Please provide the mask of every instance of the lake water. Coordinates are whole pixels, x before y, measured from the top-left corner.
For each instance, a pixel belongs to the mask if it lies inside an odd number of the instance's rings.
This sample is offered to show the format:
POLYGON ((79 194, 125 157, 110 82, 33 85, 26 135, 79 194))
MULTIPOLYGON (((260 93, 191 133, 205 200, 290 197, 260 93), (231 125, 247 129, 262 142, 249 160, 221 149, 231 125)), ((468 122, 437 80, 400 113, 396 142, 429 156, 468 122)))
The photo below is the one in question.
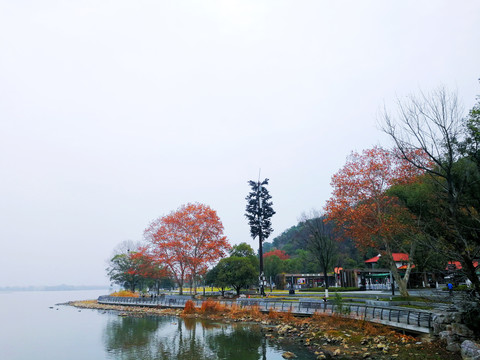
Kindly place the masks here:
POLYGON ((173 317, 119 317, 117 312, 108 312, 75 308, 56 304, 74 300, 95 299, 106 291, 89 291, 31 292, 16 292, 0 293, 0 360, 18 360, 103 359, 148 360, 159 359, 204 360, 226 359, 239 360, 280 360, 284 351, 292 351, 297 355, 297 359, 315 359, 314 355, 308 352, 301 346, 286 343, 280 345, 265 338, 260 331, 259 326, 242 324, 226 324, 173 317))

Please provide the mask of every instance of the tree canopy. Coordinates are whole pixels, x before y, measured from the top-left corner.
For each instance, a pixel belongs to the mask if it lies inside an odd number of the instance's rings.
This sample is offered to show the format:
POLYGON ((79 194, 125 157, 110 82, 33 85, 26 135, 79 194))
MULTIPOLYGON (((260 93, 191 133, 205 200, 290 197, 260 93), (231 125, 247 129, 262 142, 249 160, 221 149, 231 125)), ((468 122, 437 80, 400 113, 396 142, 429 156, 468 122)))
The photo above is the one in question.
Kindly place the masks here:
POLYGON ((223 226, 216 212, 208 206, 201 204, 187 204, 165 216, 153 221, 145 231, 145 237, 151 244, 150 249, 153 255, 163 263, 174 276, 182 293, 183 285, 187 277, 192 277, 194 285, 194 292, 196 277, 200 274, 204 274, 209 266, 225 256, 230 247, 227 239, 223 234, 223 226))
POLYGON ((383 130, 394 140, 397 149, 403 159, 410 162, 416 168, 424 170, 427 174, 420 192, 413 190, 403 191, 403 199, 411 211, 416 215, 423 232, 428 239, 427 243, 436 251, 441 252, 452 260, 461 262, 463 271, 473 284, 476 294, 480 298, 480 281, 476 273, 475 261, 480 257, 480 177, 479 146, 480 103, 476 104, 465 120, 456 93, 448 92, 444 87, 430 93, 411 96, 403 101, 398 101, 397 112, 393 115, 385 111, 383 118, 383 130), (410 151, 422 151, 433 166, 425 166, 425 162, 407 156, 410 151))
POLYGON ((248 181, 252 191, 247 195, 246 199, 247 201, 245 217, 247 218, 250 229, 251 236, 254 238, 259 237, 264 241, 268 238, 272 231, 271 218, 275 213, 273 209, 273 203, 271 200, 272 197, 266 187, 268 184, 269 179, 266 179, 261 182, 248 181))
MULTIPOLYGON (((329 221, 333 221, 344 230, 344 234, 352 238, 361 249, 372 247, 384 252, 390 261, 390 268, 399 286, 401 292, 404 296, 408 294, 406 287, 411 267, 411 259, 415 246, 414 237, 415 229, 412 225, 413 220, 407 209, 394 197, 388 195, 387 191, 392 185, 413 183, 424 171, 413 166, 407 161, 399 158, 392 153, 378 146, 360 153, 352 153, 343 168, 333 175, 331 184, 333 188, 332 196, 326 203, 326 216, 329 221), (410 260, 404 279, 400 277, 391 253, 406 245, 409 250, 404 252, 410 253, 410 260)), ((417 153, 410 156, 419 156, 417 153)))
POLYGON ((239 296, 241 288, 245 288, 255 283, 257 279, 257 270, 258 260, 254 253, 252 248, 247 243, 242 243, 233 247, 229 257, 220 260, 218 264, 211 270, 207 273, 207 278, 210 283, 219 287, 223 290, 228 286, 233 287, 239 296))

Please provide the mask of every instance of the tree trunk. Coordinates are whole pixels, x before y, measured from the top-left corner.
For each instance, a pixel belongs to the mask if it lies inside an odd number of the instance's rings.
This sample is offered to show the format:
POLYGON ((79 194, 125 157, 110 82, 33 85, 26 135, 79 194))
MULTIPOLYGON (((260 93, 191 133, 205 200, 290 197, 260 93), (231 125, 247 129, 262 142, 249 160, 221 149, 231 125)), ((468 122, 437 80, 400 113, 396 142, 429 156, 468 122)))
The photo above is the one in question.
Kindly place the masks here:
POLYGON ((468 255, 464 255, 462 259, 462 266, 465 270, 467 277, 472 283, 473 288, 477 299, 480 299, 480 280, 476 273, 476 268, 474 267, 473 260, 468 255))
POLYGON ((408 297, 409 295, 407 288, 408 277, 410 273, 411 267, 410 262, 407 268, 407 272, 406 270, 405 278, 402 278, 399 273, 393 257, 392 253, 388 244, 385 244, 386 249, 386 253, 392 274, 394 279, 397 283, 399 288, 400 294, 403 297, 408 297))

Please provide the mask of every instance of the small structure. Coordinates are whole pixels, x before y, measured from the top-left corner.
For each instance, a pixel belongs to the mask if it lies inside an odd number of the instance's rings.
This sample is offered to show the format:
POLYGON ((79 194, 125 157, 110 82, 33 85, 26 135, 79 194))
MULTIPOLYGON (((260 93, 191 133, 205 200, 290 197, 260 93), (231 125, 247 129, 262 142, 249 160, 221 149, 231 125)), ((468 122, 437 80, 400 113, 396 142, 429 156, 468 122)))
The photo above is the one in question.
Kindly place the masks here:
MULTIPOLYGON (((470 280, 467 278, 466 274, 462 272, 462 265, 460 261, 449 261, 445 269, 447 271, 447 275, 445 276, 445 280, 452 282, 455 286, 464 283, 468 285, 470 284, 470 280)), ((476 273, 480 279, 480 274, 479 261, 474 261, 473 266, 477 269, 476 273)))
POLYGON ((319 273, 308 273, 306 274, 281 274, 282 279, 278 282, 285 284, 286 288, 290 289, 292 283, 294 289, 310 288, 317 287, 323 287, 328 282, 329 287, 335 285, 335 273, 328 273, 326 280, 324 275, 319 273))

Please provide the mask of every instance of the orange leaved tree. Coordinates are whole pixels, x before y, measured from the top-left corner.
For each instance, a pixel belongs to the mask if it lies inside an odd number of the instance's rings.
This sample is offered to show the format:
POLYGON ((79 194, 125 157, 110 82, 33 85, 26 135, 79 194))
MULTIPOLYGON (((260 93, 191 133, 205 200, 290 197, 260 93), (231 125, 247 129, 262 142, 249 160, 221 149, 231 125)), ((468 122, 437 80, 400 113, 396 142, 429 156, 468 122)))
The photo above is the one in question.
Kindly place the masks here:
MULTIPOLYGON (((397 198, 386 193, 390 187, 399 184, 404 184, 415 181, 422 171, 388 151, 379 147, 362 151, 361 155, 355 152, 351 154, 343 168, 338 171, 332 178, 333 192, 325 207, 327 221, 333 220, 343 232, 345 236, 353 238, 358 247, 365 249, 372 247, 385 254, 394 278, 398 285, 402 296, 408 296, 407 284, 411 269, 413 255, 415 248, 415 229, 413 217, 397 198), (402 278, 393 259, 392 252, 402 250, 410 254, 405 274, 402 278)), ((413 153, 412 156, 422 156, 413 153)))
POLYGON ((263 254, 264 259, 265 258, 266 258, 273 255, 278 256, 279 259, 280 257, 280 260, 286 260, 290 258, 290 256, 289 255, 285 253, 285 251, 277 249, 275 249, 263 254))
POLYGON ((139 276, 143 279, 148 281, 154 285, 150 288, 153 288, 156 290, 157 294, 159 293, 160 281, 169 275, 168 270, 164 267, 162 263, 156 259, 156 257, 149 253, 147 248, 143 247, 139 247, 138 251, 133 251, 129 253, 129 258, 131 262, 134 266, 131 266, 127 271, 127 273, 133 276, 139 276))
POLYGON ((230 248, 227 238, 223 234, 223 226, 216 212, 208 206, 196 203, 183 205, 178 209, 165 216, 153 221, 144 233, 146 239, 150 242, 152 253, 170 270, 176 281, 182 294, 185 280, 189 277, 193 278, 194 290, 196 293, 196 278, 201 274, 205 273, 209 265, 224 257, 230 248))

